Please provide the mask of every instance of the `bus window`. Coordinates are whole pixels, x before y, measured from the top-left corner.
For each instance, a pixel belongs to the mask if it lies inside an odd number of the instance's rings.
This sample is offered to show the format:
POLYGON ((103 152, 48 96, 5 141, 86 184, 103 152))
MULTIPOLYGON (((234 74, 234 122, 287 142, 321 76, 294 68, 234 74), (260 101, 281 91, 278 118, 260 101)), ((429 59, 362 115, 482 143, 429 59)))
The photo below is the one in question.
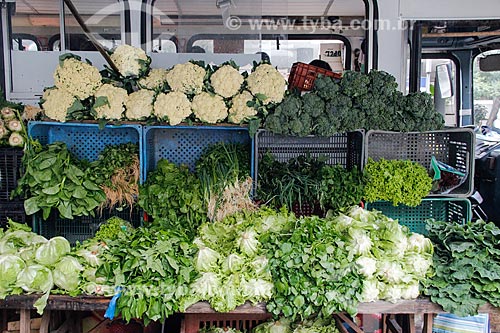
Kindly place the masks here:
POLYGON ((59 32, 59 16, 58 18, 59 9, 58 2, 55 1, 30 4, 28 6, 27 2, 16 2, 15 10, 11 18, 11 48, 15 51, 38 51, 47 50, 48 40, 50 36, 59 32))
POLYGON ((436 110, 444 116, 445 122, 445 126, 453 127, 457 127, 457 114, 459 107, 457 90, 458 85, 457 66, 455 61, 449 58, 442 57, 442 55, 434 54, 422 54, 420 85, 420 91, 430 93, 433 97, 436 106, 436 110), (437 71, 448 71, 451 78, 451 85, 444 95, 439 93, 438 82, 438 78, 437 71))
POLYGON ((152 52, 163 53, 177 53, 177 46, 174 40, 176 39, 173 36, 169 35, 164 35, 162 36, 156 36, 152 41, 152 52))
MULTIPOLYGON (((122 5, 118 2, 112 2, 106 1, 89 3, 85 0, 73 0, 74 5, 92 34, 106 49, 111 49, 118 45, 122 44, 121 37, 121 19, 122 5)), ((83 33, 81 28, 67 7, 65 6, 65 34, 66 49, 71 50, 95 51, 96 49, 87 37, 83 33)))
POLYGON ((36 37, 31 35, 25 34, 13 34, 12 37, 12 49, 18 51, 39 51, 41 50, 41 46, 38 41, 36 37))
POLYGON ((500 131, 500 70, 482 71, 479 65, 479 60, 487 55, 500 54, 500 50, 493 50, 481 54, 474 59, 473 74, 474 121, 475 125, 488 125, 500 131))

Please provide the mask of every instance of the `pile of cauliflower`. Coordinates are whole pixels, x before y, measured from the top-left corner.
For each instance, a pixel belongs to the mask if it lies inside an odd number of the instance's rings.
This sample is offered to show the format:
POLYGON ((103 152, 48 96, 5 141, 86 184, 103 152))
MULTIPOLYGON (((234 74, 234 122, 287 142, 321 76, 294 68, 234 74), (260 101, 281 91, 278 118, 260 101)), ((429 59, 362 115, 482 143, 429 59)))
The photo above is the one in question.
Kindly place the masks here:
POLYGON ((25 128, 23 127, 22 120, 18 118, 19 113, 13 108, 7 106, 0 109, 0 145, 3 146, 21 147, 24 145, 25 135, 25 128))
POLYGON ((97 68, 73 55, 63 55, 54 74, 54 86, 46 89, 40 103, 47 118, 62 122, 74 119, 130 120, 134 121, 155 120, 174 126, 186 121, 198 121, 210 124, 227 121, 236 124, 242 124, 258 116, 257 106, 274 105, 282 101, 287 85, 282 75, 270 64, 263 63, 256 65, 251 73, 241 73, 234 63, 227 63, 214 67, 192 62, 178 64, 169 69, 150 68, 150 59, 142 49, 122 44, 116 48, 110 56, 115 66, 115 70, 109 68, 100 72, 97 68))

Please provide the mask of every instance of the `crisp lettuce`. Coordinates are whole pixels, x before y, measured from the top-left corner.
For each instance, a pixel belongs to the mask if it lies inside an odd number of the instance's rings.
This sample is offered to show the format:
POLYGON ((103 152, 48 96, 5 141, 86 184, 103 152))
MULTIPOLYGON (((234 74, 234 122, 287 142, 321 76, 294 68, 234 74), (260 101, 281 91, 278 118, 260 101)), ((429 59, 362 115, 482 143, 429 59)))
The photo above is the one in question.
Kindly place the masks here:
POLYGON ((68 292, 73 292, 77 291, 79 286, 80 280, 80 273, 84 268, 77 259, 71 256, 65 256, 56 264, 54 268, 53 273, 54 284, 58 287, 68 292))
POLYGON ((71 249, 69 241, 63 237, 58 236, 51 239, 47 242, 43 244, 36 250, 35 257, 36 262, 42 265, 49 266, 53 265, 62 257, 69 253, 71 249))

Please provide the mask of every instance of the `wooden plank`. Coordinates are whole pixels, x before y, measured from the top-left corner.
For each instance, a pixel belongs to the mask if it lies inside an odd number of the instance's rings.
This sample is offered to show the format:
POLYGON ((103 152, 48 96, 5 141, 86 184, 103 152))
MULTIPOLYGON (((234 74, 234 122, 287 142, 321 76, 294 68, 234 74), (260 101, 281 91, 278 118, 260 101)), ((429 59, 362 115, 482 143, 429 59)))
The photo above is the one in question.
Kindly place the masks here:
POLYGON ((388 317, 387 318, 387 328, 388 332, 395 333, 403 333, 403 331, 401 327, 397 322, 395 318, 391 316, 390 316, 388 317))
POLYGON ((424 323, 422 332, 425 333, 432 333, 433 323, 433 319, 434 315, 432 314, 424 314, 424 323))
POLYGON ((363 331, 348 317, 343 313, 337 313, 338 317, 350 327, 354 332, 359 333, 363 333, 363 331))
POLYGON ((31 333, 30 322, 31 322, 30 317, 30 310, 26 309, 21 309, 20 312, 20 333, 31 333))
MULTIPOLYGON (((30 329, 32 329, 36 330, 40 329, 41 325, 42 318, 35 318, 30 320, 30 329)), ((19 331, 20 329, 20 321, 15 321, 13 322, 9 322, 7 325, 7 331, 19 331)))
POLYGON ((51 310, 45 310, 43 314, 41 319, 40 332, 41 333, 49 333, 49 327, 51 314, 51 310))
MULTIPOLYGON (((238 307, 234 310, 227 313, 234 314, 258 314, 267 313, 265 303, 260 303, 254 306, 249 302, 247 302, 243 305, 238 307)), ((194 304, 187 309, 184 313, 188 314, 191 313, 218 313, 214 309, 213 310, 208 302, 199 302, 194 304)))

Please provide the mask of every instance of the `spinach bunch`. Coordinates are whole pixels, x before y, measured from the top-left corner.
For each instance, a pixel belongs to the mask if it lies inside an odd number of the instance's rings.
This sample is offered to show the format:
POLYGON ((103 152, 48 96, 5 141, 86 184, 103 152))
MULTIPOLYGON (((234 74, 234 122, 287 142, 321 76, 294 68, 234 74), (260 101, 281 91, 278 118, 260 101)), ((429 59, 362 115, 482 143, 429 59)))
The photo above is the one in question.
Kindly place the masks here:
POLYGON ((362 293, 363 278, 357 271, 356 265, 341 234, 336 229, 337 221, 321 219, 313 216, 300 219, 295 223, 289 223, 281 233, 271 233, 260 240, 268 250, 269 263, 275 285, 274 296, 267 304, 267 310, 277 317, 282 314, 292 320, 299 319, 305 319, 316 313, 327 318, 334 312, 347 312, 354 315, 357 311, 358 297, 362 293))
POLYGON ((197 275, 192 262, 196 250, 182 232, 153 227, 142 227, 134 230, 130 229, 115 240, 108 240, 107 249, 102 253, 101 258, 102 263, 96 272, 96 276, 106 279, 110 284, 123 287, 122 295, 117 302, 117 310, 127 322, 134 318, 142 318, 146 326, 151 321, 163 320, 172 314, 179 311, 179 305, 183 297, 190 294, 189 285, 197 275))
POLYGON ((207 216, 207 210, 203 199, 201 183, 195 175, 191 173, 185 165, 178 166, 166 160, 160 160, 155 170, 150 172, 144 185, 140 186, 139 193, 139 204, 154 220, 154 224, 160 224, 164 227, 185 232, 190 237, 194 237, 197 229, 200 224, 206 220, 207 216))
POLYGON ((57 208, 63 218, 73 219, 74 216, 94 216, 94 210, 105 201, 104 193, 96 182, 92 180, 92 172, 88 162, 77 160, 68 150, 66 144, 59 141, 44 147, 31 143, 23 158, 23 165, 25 172, 18 182, 18 186, 13 195, 25 196, 24 206, 27 216, 42 210, 44 219, 48 218, 52 208, 57 208))
POLYGON ((434 245, 434 276, 424 281, 424 293, 429 296, 433 302, 442 306, 444 310, 461 316, 476 315, 479 307, 487 302, 496 307, 500 306, 500 229, 492 223, 480 221, 463 225, 456 223, 442 222, 429 220, 426 227, 429 233, 429 237, 434 245))

